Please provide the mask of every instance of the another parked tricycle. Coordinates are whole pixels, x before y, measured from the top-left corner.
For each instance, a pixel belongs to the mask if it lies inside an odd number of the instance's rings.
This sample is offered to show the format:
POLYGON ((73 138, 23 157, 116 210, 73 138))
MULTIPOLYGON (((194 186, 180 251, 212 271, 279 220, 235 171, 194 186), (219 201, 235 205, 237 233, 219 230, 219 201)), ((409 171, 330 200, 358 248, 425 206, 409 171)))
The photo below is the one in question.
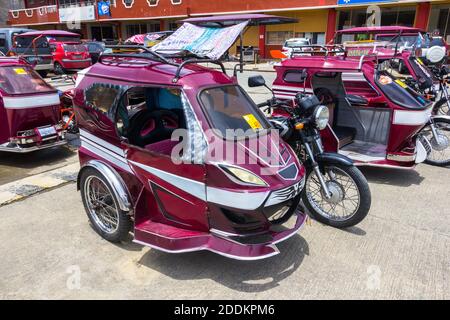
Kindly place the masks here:
POLYGON ((65 135, 65 131, 61 122, 60 111, 60 99, 57 91, 43 80, 24 59, 13 57, 0 57, 0 151, 16 152, 23 153, 66 144, 65 135))
POLYGON ((82 142, 79 154, 82 168, 78 178, 78 185, 87 214, 96 231, 108 241, 122 241, 133 229, 135 242, 171 253, 207 250, 235 259, 247 260, 267 258, 278 253, 276 244, 294 235, 305 222, 307 216, 297 208, 305 180, 305 170, 290 147, 277 137, 270 124, 234 78, 227 76, 222 64, 216 60, 167 58, 142 46, 143 54, 103 54, 97 64, 78 77, 74 100, 75 110, 82 142), (217 63, 223 71, 214 70, 198 65, 199 62, 217 63))

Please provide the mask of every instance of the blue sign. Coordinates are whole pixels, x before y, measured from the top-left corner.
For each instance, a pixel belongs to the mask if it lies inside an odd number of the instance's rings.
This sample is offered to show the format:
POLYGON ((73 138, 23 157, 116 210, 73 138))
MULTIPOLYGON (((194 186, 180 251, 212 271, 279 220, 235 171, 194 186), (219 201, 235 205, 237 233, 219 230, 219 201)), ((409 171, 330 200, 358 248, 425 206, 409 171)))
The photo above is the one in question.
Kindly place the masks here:
POLYGON ((99 1, 98 4, 98 15, 101 16, 111 16, 110 7, 110 1, 99 1))
POLYGON ((399 0, 338 0, 337 3, 339 5, 349 5, 366 4, 388 2, 396 2, 399 0))

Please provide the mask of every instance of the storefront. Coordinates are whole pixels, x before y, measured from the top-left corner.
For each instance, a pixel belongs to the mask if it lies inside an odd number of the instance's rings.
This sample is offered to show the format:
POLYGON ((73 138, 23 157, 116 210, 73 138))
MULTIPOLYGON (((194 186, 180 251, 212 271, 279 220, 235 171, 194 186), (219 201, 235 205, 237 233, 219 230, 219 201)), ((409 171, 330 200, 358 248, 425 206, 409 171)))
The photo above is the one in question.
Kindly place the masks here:
POLYGON ((447 43, 450 43, 450 2, 446 2, 434 3, 431 5, 429 21, 428 27, 428 31, 443 36, 447 43))
MULTIPOLYGON (((373 10, 368 10, 369 6, 376 4, 380 9, 379 14, 380 12, 379 18, 374 17, 373 23, 376 25, 387 26, 406 26, 410 27, 414 26, 415 22, 417 5, 414 3, 402 4, 397 1, 384 1, 387 2, 391 2, 388 4, 384 3, 378 3, 375 1, 367 1, 364 7, 358 7, 343 5, 338 6, 338 17, 337 28, 338 30, 355 27, 362 27, 367 26, 367 23, 374 14, 373 10)), ((358 3, 362 3, 364 1, 358 1, 358 3)))

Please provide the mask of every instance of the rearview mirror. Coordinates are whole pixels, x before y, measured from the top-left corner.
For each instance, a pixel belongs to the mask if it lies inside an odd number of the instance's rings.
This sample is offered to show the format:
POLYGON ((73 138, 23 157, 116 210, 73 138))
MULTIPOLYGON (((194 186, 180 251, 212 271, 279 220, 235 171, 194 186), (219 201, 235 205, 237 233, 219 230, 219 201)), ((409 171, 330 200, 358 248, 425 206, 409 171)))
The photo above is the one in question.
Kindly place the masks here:
POLYGON ((249 77, 248 82, 248 86, 252 88, 253 87, 258 87, 265 86, 266 84, 265 80, 261 75, 257 75, 255 76, 249 77))

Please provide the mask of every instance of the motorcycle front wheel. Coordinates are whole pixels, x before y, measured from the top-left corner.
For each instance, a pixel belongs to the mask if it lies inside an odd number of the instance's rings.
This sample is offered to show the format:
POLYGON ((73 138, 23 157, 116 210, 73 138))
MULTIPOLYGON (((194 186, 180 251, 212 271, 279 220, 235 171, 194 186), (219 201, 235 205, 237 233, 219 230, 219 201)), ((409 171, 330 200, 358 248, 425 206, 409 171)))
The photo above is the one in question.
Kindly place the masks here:
POLYGON ((355 225, 361 222, 367 215, 371 206, 371 194, 368 183, 366 179, 359 169, 354 166, 344 166, 335 164, 331 165, 326 165, 322 168, 323 176, 331 194, 331 198, 327 198, 315 171, 308 169, 306 184, 302 195, 302 199, 312 218, 327 225, 338 228, 347 228, 355 225))
POLYGON ((434 124, 437 134, 437 138, 433 133, 431 125, 425 127, 421 133, 429 142, 431 146, 431 152, 429 153, 425 162, 431 165, 440 166, 450 166, 450 120, 443 118, 439 119, 434 119, 434 124))

